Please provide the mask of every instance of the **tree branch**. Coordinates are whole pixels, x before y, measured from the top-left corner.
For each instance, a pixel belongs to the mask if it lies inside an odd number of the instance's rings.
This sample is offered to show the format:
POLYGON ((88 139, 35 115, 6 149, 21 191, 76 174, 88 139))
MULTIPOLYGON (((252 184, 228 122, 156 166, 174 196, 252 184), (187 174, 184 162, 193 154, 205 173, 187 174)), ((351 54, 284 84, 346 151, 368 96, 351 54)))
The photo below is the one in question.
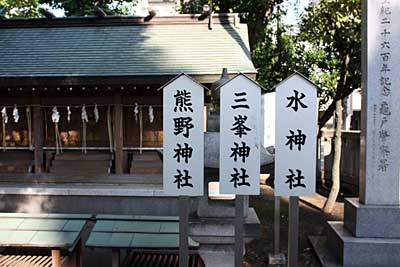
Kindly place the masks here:
POLYGON ((343 59, 343 61, 340 72, 340 77, 336 90, 336 95, 332 102, 328 108, 318 120, 319 130, 321 130, 332 116, 336 108, 336 103, 338 100, 342 100, 350 94, 353 90, 354 89, 350 86, 350 82, 351 83, 349 79, 347 79, 348 74, 348 70, 351 58, 351 49, 349 49, 349 50, 345 55, 343 59))
POLYGON ((262 33, 264 32, 265 27, 272 17, 275 4, 276 4, 276 0, 266 0, 266 3, 262 9, 255 13, 255 24, 253 28, 249 33, 249 39, 251 51, 254 51, 255 46, 262 37, 262 33))

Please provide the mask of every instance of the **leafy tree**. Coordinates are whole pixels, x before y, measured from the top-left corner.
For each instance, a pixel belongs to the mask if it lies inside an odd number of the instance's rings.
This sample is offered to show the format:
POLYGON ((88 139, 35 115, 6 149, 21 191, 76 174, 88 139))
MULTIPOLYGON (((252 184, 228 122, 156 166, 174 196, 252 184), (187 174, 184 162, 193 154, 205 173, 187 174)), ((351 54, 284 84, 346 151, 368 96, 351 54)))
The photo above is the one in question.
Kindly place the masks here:
MULTIPOLYGON (((289 33, 289 27, 280 21, 285 13, 281 6, 284 0, 212 0, 213 8, 213 12, 220 13, 231 13, 229 12, 239 13, 243 23, 247 23, 249 31, 250 50, 254 64, 258 72, 257 81, 267 89, 272 89, 274 86, 296 70, 307 74, 305 66, 297 63, 303 61, 302 54, 297 52, 296 38, 289 33)), ((212 3, 208 0, 193 0, 186 3, 182 8, 182 13, 201 13, 203 5, 212 3)))
POLYGON ((340 184, 341 131, 342 127, 342 100, 361 85, 361 11, 361 4, 360 0, 324 0, 318 4, 309 8, 302 19, 300 38, 304 43, 305 53, 309 55, 310 63, 315 67, 316 71, 314 77, 321 86, 321 90, 320 94, 326 99, 331 98, 333 100, 329 107, 319 119, 319 127, 322 128, 330 117, 335 113, 334 154, 332 173, 332 186, 331 191, 323 209, 327 213, 331 212, 339 192, 340 184))
POLYGON ((205 0, 191 0, 185 4, 182 10, 185 13, 201 13, 203 5, 212 3, 214 12, 221 13, 229 13, 231 12, 243 14, 242 18, 244 22, 248 24, 249 32, 249 38, 251 50, 253 52, 258 42, 264 38, 265 29, 267 25, 269 25, 273 17, 275 8, 280 4, 284 2, 284 0, 211 0, 213 1, 205 0))
POLYGON ((5 15, 10 18, 11 18, 34 17, 38 15, 38 4, 39 6, 38 0, 0 0, 0 8, 7 8, 7 11, 5 15))
POLYGON ((293 35, 289 26, 281 23, 281 17, 285 13, 281 11, 278 5, 277 12, 273 17, 270 24, 266 26, 263 38, 257 43, 254 51, 253 52, 253 61, 258 71, 257 81, 268 89, 273 89, 275 85, 282 81, 296 70, 307 76, 310 74, 310 67, 308 64, 309 61, 304 59, 304 54, 299 50, 299 46, 297 44, 297 36, 293 35))
POLYGON ((94 10, 94 6, 97 6, 104 10, 108 15, 124 15, 129 13, 129 9, 128 5, 134 6, 137 2, 137 0, 101 0, 103 1, 95 0, 39 0, 41 4, 47 4, 53 8, 58 8, 64 10, 66 16, 78 16, 93 15, 94 10))
POLYGON ((316 83, 320 85, 320 94, 326 103, 330 98, 333 102, 324 113, 318 122, 321 129, 332 115, 335 109, 336 101, 344 98, 350 94, 353 90, 359 88, 361 84, 361 7, 360 0, 325 0, 314 6, 309 7, 302 18, 299 39, 307 61, 315 70, 311 77, 316 83))

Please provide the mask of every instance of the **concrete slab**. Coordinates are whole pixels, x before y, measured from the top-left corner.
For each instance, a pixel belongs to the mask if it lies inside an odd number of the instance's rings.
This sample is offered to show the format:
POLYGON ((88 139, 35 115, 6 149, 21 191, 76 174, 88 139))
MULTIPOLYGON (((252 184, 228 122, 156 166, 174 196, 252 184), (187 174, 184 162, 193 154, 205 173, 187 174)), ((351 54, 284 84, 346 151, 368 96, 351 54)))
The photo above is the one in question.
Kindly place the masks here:
POLYGON ((65 195, 61 195, 13 194, 0 195, 0 209, 4 212, 47 213, 72 213, 109 214, 113 214, 130 215, 134 214, 158 216, 174 216, 178 215, 178 199, 175 197, 156 197, 152 196, 146 197, 133 195, 129 196, 109 196, 65 195))
POLYGON ((329 249, 327 243, 328 241, 326 236, 308 236, 309 240, 314 250, 315 251, 320 262, 323 267, 339 267, 344 266, 339 264, 329 249))
POLYGON ((163 192, 162 184, 142 184, 120 185, 109 185, 87 184, 2 184, 0 190, 0 194, 5 195, 47 195, 70 196, 135 196, 139 197, 156 196, 164 197, 168 196, 163 192))

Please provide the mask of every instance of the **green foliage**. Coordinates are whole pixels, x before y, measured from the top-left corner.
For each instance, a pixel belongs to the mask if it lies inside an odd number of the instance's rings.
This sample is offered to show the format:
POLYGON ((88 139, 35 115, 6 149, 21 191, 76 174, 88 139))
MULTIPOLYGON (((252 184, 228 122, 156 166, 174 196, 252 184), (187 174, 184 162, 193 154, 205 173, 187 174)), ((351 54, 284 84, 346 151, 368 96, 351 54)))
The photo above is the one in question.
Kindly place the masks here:
POLYGON ((298 71, 307 76, 309 75, 309 70, 305 64, 300 64, 303 60, 303 54, 299 52, 296 43, 296 37, 291 35, 290 35, 288 27, 284 27, 282 26, 279 33, 274 31, 271 27, 266 28, 264 38, 258 42, 253 53, 253 61, 258 71, 258 82, 269 90, 273 90, 275 85, 290 75, 295 71, 298 71))
POLYGON ((203 5, 208 4, 209 4, 209 1, 207 0, 192 0, 185 2, 181 1, 179 12, 183 14, 198 14, 202 13, 203 5))
MULTIPOLYGON (((241 14, 241 22, 248 25, 251 48, 251 53, 256 68, 259 72, 257 81, 266 88, 271 88, 280 81, 294 69, 295 62, 298 57, 295 52, 295 43, 291 36, 286 32, 286 28, 282 25, 282 30, 278 38, 272 25, 280 21, 281 14, 274 14, 274 9, 284 0, 212 0, 213 8, 213 12, 218 13, 237 13, 241 14)), ((210 4, 209 0, 191 0, 181 7, 181 13, 201 13, 204 4, 210 4)))
MULTIPOLYGON (((360 87, 361 79, 360 63, 361 59, 360 47, 361 41, 360 31, 361 17, 361 7, 360 0, 322 0, 318 5, 309 7, 301 18, 300 32, 297 36, 290 34, 288 26, 282 23, 281 18, 284 12, 279 5, 285 1, 279 0, 213 0, 213 11, 224 13, 234 12, 243 14, 242 22, 248 23, 253 61, 258 71, 258 82, 267 88, 271 88, 296 70, 313 80, 320 88, 321 103, 324 104, 335 98, 342 98, 349 94, 352 90, 360 87), (347 67, 342 68, 346 55, 350 55, 350 61, 347 67), (345 70, 345 83, 339 84, 343 69, 345 70)), ((202 6, 211 2, 206 0, 191 0, 183 13, 201 13, 202 6)))
POLYGON ((360 0, 323 0, 318 5, 309 7, 303 16, 300 29, 299 42, 303 44, 305 58, 314 70, 311 77, 321 88, 320 94, 325 103, 330 99, 338 99, 343 98, 349 94, 353 90, 360 87, 361 83, 361 7, 360 0), (349 56, 350 60, 345 67, 346 56, 349 56), (341 74, 346 78, 341 85, 341 74))
POLYGON ((38 8, 40 4, 48 4, 50 7, 64 10, 66 16, 78 16, 93 15, 93 9, 96 4, 101 8, 109 15, 124 15, 129 14, 131 8, 133 8, 136 4, 138 0, 105 0, 101 1, 95 0, 0 0, 0 8, 7 7, 8 10, 6 16, 10 18, 26 17, 24 18, 33 17, 39 17, 38 8))
MULTIPOLYGON (((242 21, 248 24, 251 52, 255 66, 258 71, 258 82, 267 88, 271 88, 296 70, 315 81, 320 88, 320 95, 324 103, 331 99, 343 98, 353 90, 360 87, 361 79, 361 52, 360 48, 361 40, 360 32, 361 16, 361 7, 360 0, 324 0, 315 6, 310 6, 301 18, 300 33, 296 35, 291 34, 287 25, 283 25, 281 18, 285 11, 280 5, 284 0, 212 0, 213 12, 227 13, 231 12, 240 13, 242 21), (350 59, 348 66, 343 67, 347 55, 350 59), (344 73, 346 79, 340 79, 344 73)), ((62 8, 67 16, 78 16, 93 15, 93 8, 96 4, 104 10, 109 15, 125 14, 129 13, 129 8, 136 4, 137 0, 0 0, 0 7, 8 7, 7 17, 33 17, 38 16, 37 9, 39 4, 47 4, 54 8, 62 8)), ((211 4, 211 0, 193 0, 181 6, 181 13, 201 13, 204 4, 211 4)))
POLYGON ((105 0, 101 1, 95 0, 39 0, 41 4, 47 4, 53 8, 58 8, 64 10, 66 16, 78 16, 93 15, 93 9, 95 5, 99 6, 102 9, 109 15, 125 15, 129 13, 129 7, 133 7, 137 2, 137 0, 105 0))
POLYGON ((0 0, 0 8, 6 7, 7 11, 6 16, 10 18, 32 17, 34 17, 38 16, 38 9, 37 11, 38 5, 39 5, 38 0, 0 0))

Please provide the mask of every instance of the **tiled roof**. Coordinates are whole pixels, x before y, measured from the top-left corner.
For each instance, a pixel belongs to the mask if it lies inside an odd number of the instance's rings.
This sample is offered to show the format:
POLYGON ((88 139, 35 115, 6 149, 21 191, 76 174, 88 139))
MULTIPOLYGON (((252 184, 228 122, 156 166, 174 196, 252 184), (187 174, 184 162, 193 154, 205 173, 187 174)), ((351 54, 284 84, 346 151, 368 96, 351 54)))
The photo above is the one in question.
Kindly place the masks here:
POLYGON ((5 27, 0 20, 0 78, 34 77, 100 77, 123 76, 146 76, 175 75, 183 72, 190 75, 208 75, 220 74, 223 67, 227 67, 230 73, 256 73, 250 57, 246 24, 234 24, 230 22, 213 24, 211 31, 206 23, 193 23, 193 18, 190 23, 181 22, 177 23, 154 23, 150 24, 126 22, 122 24, 114 23, 94 25, 85 23, 68 25, 69 19, 63 24, 58 23, 37 25, 19 22, 14 25, 9 20, 5 27))

